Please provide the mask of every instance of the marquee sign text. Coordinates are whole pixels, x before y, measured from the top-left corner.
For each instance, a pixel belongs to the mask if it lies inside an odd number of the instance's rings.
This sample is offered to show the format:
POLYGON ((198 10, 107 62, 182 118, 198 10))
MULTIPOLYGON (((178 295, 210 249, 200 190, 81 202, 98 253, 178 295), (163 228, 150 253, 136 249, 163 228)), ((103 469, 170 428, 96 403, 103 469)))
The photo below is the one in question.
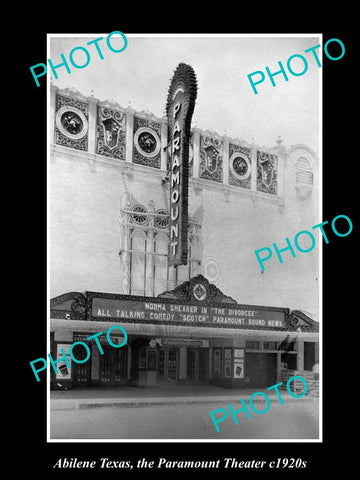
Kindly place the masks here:
POLYGON ((256 309, 256 307, 244 307, 240 305, 234 305, 230 307, 213 307, 207 306, 153 302, 93 297, 91 300, 91 316, 97 319, 101 318, 109 320, 111 319, 135 321, 155 323, 168 322, 182 324, 199 324, 205 326, 230 326, 242 328, 285 328, 285 318, 286 314, 285 310, 276 310, 256 309))

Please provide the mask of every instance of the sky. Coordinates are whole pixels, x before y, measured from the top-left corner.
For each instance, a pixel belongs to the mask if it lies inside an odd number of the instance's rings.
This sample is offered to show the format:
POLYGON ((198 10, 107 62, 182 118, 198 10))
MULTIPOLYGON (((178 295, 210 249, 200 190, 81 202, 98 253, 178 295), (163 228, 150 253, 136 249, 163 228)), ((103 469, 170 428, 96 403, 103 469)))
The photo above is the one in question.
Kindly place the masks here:
MULTIPOLYGON (((322 43, 320 34, 301 36, 286 36, 188 35, 183 36, 161 35, 128 35, 124 32, 128 42, 125 49, 117 54, 106 47, 107 33, 90 35, 49 35, 49 55, 54 65, 61 63, 61 52, 68 61, 72 73, 68 74, 63 66, 57 69, 58 79, 48 73, 52 83, 60 88, 74 88, 87 97, 92 95, 101 101, 112 100, 125 108, 130 106, 137 111, 149 111, 158 117, 164 117, 167 94, 173 73, 179 63, 183 62, 193 66, 198 84, 198 95, 191 125, 260 146, 273 147, 279 135, 283 140, 283 145, 287 147, 297 144, 305 144, 319 154, 321 105, 320 101, 322 68, 317 65, 312 53, 303 51, 322 43), (263 83, 258 85, 258 95, 254 94, 247 75, 258 70, 264 71, 267 65, 272 73, 279 70, 279 60, 285 67, 289 57, 296 54, 304 55, 309 67, 303 75, 295 76, 287 72, 288 79, 287 83, 281 75, 274 76, 277 86, 273 87, 267 75, 263 83), (86 67, 76 69, 69 61, 69 54, 72 49, 79 46, 86 47, 90 54, 90 62, 86 67), (99 37, 105 37, 98 43, 104 57, 101 61, 94 45, 86 46, 87 42, 99 37)), ((305 66, 299 56, 291 60, 291 68, 296 72, 302 72, 305 66)), ((74 63, 84 64, 86 59, 84 51, 78 50, 73 55, 74 63)), ((125 42, 116 33, 111 39, 113 47, 120 50, 125 42)), ((317 51, 322 64, 320 47, 317 51)))

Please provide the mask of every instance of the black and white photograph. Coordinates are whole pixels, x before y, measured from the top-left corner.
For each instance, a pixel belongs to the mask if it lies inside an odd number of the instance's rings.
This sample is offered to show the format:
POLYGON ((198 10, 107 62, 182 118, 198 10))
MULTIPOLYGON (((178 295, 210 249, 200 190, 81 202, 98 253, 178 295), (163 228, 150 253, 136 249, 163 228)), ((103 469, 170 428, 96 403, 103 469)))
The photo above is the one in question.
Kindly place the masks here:
POLYGON ((321 35, 212 35, 129 35, 113 32, 107 36, 48 36, 50 59, 67 59, 48 70, 49 103, 48 122, 49 290, 50 294, 49 351, 56 364, 50 369, 49 440, 214 440, 321 440, 321 273, 320 268, 322 244, 320 139, 321 135, 321 35))

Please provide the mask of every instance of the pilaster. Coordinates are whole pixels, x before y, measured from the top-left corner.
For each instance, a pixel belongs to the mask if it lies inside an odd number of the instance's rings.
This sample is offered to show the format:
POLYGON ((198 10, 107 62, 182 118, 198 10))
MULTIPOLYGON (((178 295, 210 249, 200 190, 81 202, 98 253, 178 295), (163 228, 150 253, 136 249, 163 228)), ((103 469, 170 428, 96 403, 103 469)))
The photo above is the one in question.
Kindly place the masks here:
POLYGON ((135 110, 131 108, 127 108, 126 111, 126 144, 125 161, 131 163, 132 163, 133 157, 133 148, 134 126, 134 120, 135 110))

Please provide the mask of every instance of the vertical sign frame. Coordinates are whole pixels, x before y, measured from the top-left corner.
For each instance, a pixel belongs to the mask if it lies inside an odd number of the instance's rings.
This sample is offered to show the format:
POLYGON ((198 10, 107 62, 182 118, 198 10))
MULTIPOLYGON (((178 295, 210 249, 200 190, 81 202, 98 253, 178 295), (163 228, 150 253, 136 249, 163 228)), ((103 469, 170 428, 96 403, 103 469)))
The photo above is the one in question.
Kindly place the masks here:
POLYGON ((189 168, 189 148, 191 120, 193 114, 197 92, 197 84, 195 72, 191 66, 180 63, 174 72, 169 89, 166 107, 168 123, 170 154, 170 232, 169 255, 169 266, 187 265, 188 260, 188 190, 189 168))

